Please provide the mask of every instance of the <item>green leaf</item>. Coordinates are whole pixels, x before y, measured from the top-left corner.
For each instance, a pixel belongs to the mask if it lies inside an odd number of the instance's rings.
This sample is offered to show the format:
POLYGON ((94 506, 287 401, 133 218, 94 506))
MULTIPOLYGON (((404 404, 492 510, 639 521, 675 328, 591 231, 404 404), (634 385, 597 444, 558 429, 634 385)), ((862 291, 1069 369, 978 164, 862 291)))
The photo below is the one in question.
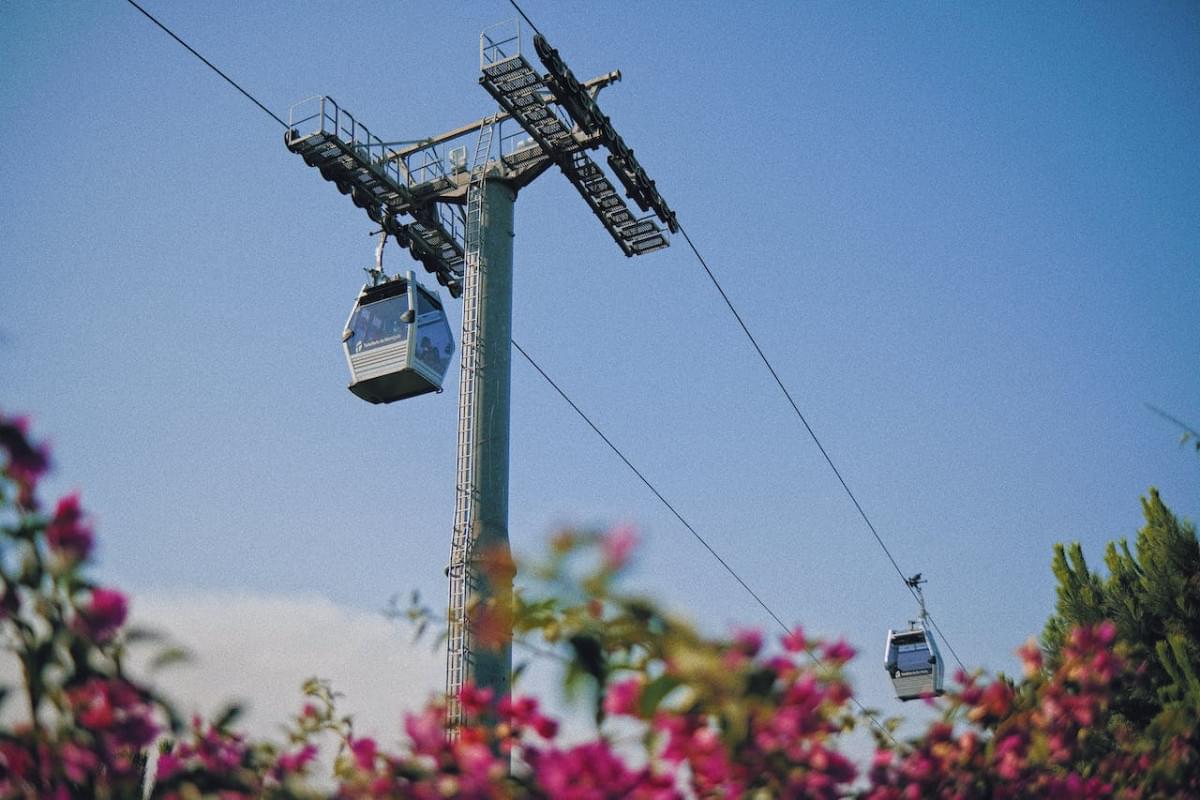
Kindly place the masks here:
POLYGON ((657 616, 657 610, 651 602, 639 598, 629 601, 626 605, 627 610, 633 618, 643 623, 651 620, 657 616))
POLYGON ((52 638, 39 643, 30 654, 29 667, 31 673, 40 676, 44 675, 48 666, 56 661, 54 658, 55 642, 52 638))
POLYGON ((166 635, 160 631, 150 628, 138 626, 124 628, 124 638, 127 644, 150 643, 160 643, 166 641, 166 635))
POLYGON ((162 695, 152 690, 146 690, 144 694, 147 701, 157 706, 160 710, 166 714, 170 733, 175 736, 181 735, 186 728, 185 721, 171 703, 162 695))
POLYGON ((605 665, 604 654, 599 640, 592 635, 580 633, 571 637, 569 641, 575 653, 576 661, 583 671, 592 676, 600 683, 604 683, 605 665))
POLYGON ((156 672, 168 667, 189 662, 192 658, 191 653, 182 647, 168 647, 159 652, 151 661, 147 668, 151 672, 156 672))
POLYGON ((755 670, 747 677, 746 686, 746 692, 748 696, 767 697, 775 684, 777 677, 776 673, 772 670, 764 668, 755 670))
POLYGON ((214 729, 223 731, 228 729, 236 720, 242 716, 244 709, 242 705, 237 703, 232 703, 227 706, 217 715, 213 724, 214 729))
POLYGON ((668 694, 683 683, 677 677, 669 675, 662 675, 645 686, 641 694, 638 706, 639 715, 644 718, 651 717, 668 694))

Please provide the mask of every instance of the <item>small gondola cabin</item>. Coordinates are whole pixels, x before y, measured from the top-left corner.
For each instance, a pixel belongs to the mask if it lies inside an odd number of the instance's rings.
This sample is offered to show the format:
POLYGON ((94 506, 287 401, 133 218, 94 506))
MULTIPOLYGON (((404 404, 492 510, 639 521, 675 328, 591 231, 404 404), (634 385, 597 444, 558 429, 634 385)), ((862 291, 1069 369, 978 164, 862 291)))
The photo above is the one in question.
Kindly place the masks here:
POLYGON ((436 295, 417 283, 411 271, 404 276, 363 287, 343 331, 343 346, 351 374, 350 391, 371 403, 388 403, 440 390, 454 350, 454 343, 442 304, 436 295))
POLYGON ((889 630, 885 654, 885 668, 891 679, 898 699, 905 701, 943 694, 943 665, 934 638, 922 625, 915 625, 908 629, 897 631, 889 630))

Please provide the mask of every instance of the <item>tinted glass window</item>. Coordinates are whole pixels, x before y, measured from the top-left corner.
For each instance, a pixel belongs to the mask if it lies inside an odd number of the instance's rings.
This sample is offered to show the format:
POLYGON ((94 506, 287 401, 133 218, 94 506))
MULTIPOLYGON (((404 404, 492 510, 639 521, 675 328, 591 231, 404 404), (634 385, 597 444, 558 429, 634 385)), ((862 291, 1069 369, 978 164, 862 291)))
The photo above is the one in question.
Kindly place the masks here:
POLYGON ((904 672, 923 670, 929 671, 932 666, 929 661, 930 651, 924 643, 916 644, 900 644, 897 648, 897 667, 904 672))
POLYGON ((418 314, 423 315, 435 311, 442 311, 442 306, 439 300, 433 299, 422 290, 417 290, 418 306, 418 314))
POLYGON ((400 295, 359 307, 351 318, 349 327, 353 334, 346 342, 351 353, 357 353, 387 344, 405 340, 407 328, 400 318, 408 308, 408 295, 400 295))
POLYGON ((440 375, 444 375, 454 350, 454 345, 449 326, 442 311, 432 305, 423 294, 418 293, 418 310, 415 358, 434 370, 440 375))

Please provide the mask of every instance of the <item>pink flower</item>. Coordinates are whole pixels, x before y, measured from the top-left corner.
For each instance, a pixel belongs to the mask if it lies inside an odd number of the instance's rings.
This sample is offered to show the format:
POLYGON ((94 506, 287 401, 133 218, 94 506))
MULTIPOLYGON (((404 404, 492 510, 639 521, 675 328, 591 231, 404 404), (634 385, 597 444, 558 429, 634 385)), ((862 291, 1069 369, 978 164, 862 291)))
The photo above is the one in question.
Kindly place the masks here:
POLYGON ((463 797, 493 797, 492 784, 507 774, 507 764, 501 762, 486 742, 486 737, 468 737, 464 736, 455 744, 454 751, 462 782, 459 793, 463 797))
POLYGON ((642 680, 639 676, 610 684, 604 699, 604 710, 606 714, 630 716, 638 716, 638 705, 642 690, 642 680))
POLYGON ((507 695, 500 702, 498 708, 499 713, 514 725, 520 727, 530 724, 538 712, 538 702, 534 697, 507 695))
POLYGON ((1110 650, 1104 649, 1096 653, 1092 658, 1089 666, 1095 679, 1104 685, 1110 683, 1116 675, 1120 662, 1119 658, 1110 650))
POLYGON ((552 739, 557 735, 558 729, 558 721, 540 714, 533 719, 533 727, 537 734, 543 738, 548 740, 552 739))
POLYGON ((1017 651, 1023 665, 1023 671, 1026 678, 1032 678, 1041 672, 1043 665, 1043 654, 1035 639, 1031 638, 1017 651))
POLYGON ((149 744, 158 733, 158 726, 152 721, 153 709, 143 698, 138 689, 126 682, 115 679, 92 678, 86 683, 68 691, 69 702, 79 726, 100 735, 114 747, 140 748, 149 744))
POLYGON ((168 752, 159 754, 155 776, 155 781, 164 782, 180 772, 183 768, 183 763, 174 753, 168 752))
POLYGON ((1025 765, 1024 756, 1024 743, 1019 735, 1011 735, 1001 740, 997 745, 995 754, 996 762, 996 773, 1005 780, 1012 781, 1018 780, 1025 765))
POLYGON ((552 739, 558 732, 558 722, 540 713, 538 701, 533 697, 508 695, 501 699, 497 709, 501 717, 511 725, 517 735, 523 730, 531 728, 540 736, 546 739, 552 739))
POLYGON ((740 794, 739 780, 717 732, 710 727, 704 726, 694 730, 688 743, 688 761, 696 779, 697 787, 705 794, 715 794, 727 796, 736 796, 740 794))
POLYGON ((9 464, 2 471, 18 485, 18 505, 31 509, 37 508, 34 493, 38 480, 49 468, 49 457, 45 448, 31 443, 27 438, 28 420, 23 417, 6 417, 0 414, 0 449, 7 451, 9 464))
MULTIPOLYGON (((178 741, 170 752, 159 757, 157 779, 165 781, 182 772, 194 771, 227 778, 239 772, 244 776, 245 772, 242 768, 247 762, 250 750, 243 736, 213 727, 197 717, 193 717, 189 739, 178 741)), ((271 770, 272 777, 282 779, 284 769, 302 770, 312 757, 302 749, 298 752, 281 756, 271 770)), ((254 789, 258 776, 254 776, 247 785, 244 793, 221 794, 221 798, 259 797, 259 792, 254 789)), ((178 798, 177 794, 170 794, 166 797, 178 798)))
POLYGON ((655 730, 665 735, 666 743, 661 756, 669 762, 678 762, 686 758, 686 743, 698 722, 674 713, 668 713, 660 711, 655 717, 652 725, 655 730))
POLYGON ((905 778, 915 784, 919 784, 929 780, 936 774, 936 763, 927 754, 916 752, 905 760, 902 766, 902 770, 905 778))
POLYGON ((93 548, 94 540, 92 528, 87 522, 80 506, 78 493, 73 493, 60 499, 46 531, 46 536, 50 549, 73 561, 83 561, 89 556, 93 548))
POLYGON ((806 650, 808 646, 803 630, 800 626, 796 626, 789 633, 782 637, 781 642, 785 650, 790 653, 798 653, 806 650))
POLYGON ((824 659, 840 665, 849 662, 856 654, 856 650, 843 640, 841 640, 822 646, 822 654, 824 659))
POLYGON ((125 621, 129 609, 125 596, 118 591, 96 587, 91 594, 90 602, 78 610, 76 625, 78 632, 97 641, 104 641, 110 638, 125 621))
POLYGON ((19 742, 15 741, 0 741, 0 761, 4 766, 8 776, 12 776, 18 779, 25 779, 27 775, 33 772, 33 757, 29 749, 19 742))
POLYGON ((740 629, 735 631, 734 640, 734 646, 740 651, 746 655, 752 657, 756 655, 761 650, 763 643, 763 635, 758 629, 740 629))
POLYGON ((84 784, 87 779, 99 766, 99 758, 95 753, 72 742, 67 742, 60 747, 57 755, 64 773, 69 780, 78 784, 84 784))
POLYGON ((445 715, 441 708, 431 707, 419 713, 405 715, 405 730, 411 741, 414 752, 423 755, 434 755, 440 752, 445 744, 445 715))
POLYGON ((637 542, 637 535, 632 526, 621 526, 605 535, 602 542, 602 549, 605 567, 613 571, 621 569, 627 562, 637 542))
POLYGON ((103 730, 111 728, 116 720, 116 711, 113 707, 109 695, 105 687, 95 681, 76 693, 73 699, 76 705, 76 713, 78 721, 84 728, 95 730, 103 730))
POLYGON ((370 771, 374 768, 374 764, 378 750, 376 742, 369 737, 360 739, 351 736, 349 739, 349 747, 359 768, 366 771, 370 771))
POLYGON ((986 723, 997 721, 1004 718, 1009 712, 1013 698, 1013 691, 1005 682, 996 681, 983 690, 974 706, 968 714, 969 720, 986 723))
POLYGON ((485 711, 492 703, 494 692, 491 688, 480 688, 471 683, 467 683, 460 692, 459 699, 465 713, 470 716, 475 716, 485 711))
POLYGON ((547 796, 567 800, 590 800, 594 798, 625 797, 630 795, 639 782, 639 775, 631 771, 610 749, 606 742, 595 742, 578 746, 567 751, 530 749, 527 756, 539 789, 547 796))
POLYGON ((303 773, 307 766, 317 756, 317 747, 312 744, 307 744, 297 752, 283 755, 278 759, 277 766, 280 773, 285 774, 303 773))

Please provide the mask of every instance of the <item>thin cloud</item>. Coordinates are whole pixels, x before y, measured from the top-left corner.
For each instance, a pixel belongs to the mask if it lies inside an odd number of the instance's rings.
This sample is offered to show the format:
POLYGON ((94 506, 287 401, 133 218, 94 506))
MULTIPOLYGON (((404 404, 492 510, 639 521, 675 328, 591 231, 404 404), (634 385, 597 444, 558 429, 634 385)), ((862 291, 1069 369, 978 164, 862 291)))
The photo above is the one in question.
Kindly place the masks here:
MULTIPOLYGON (((134 597, 132 624, 169 634, 171 642, 190 651, 190 661, 163 669, 152 676, 152 682, 185 713, 213 714, 232 701, 246 707, 239 726, 254 737, 280 738, 281 726, 302 707, 301 685, 311 676, 329 680, 340 695, 338 713, 354 715, 355 732, 389 744, 399 742, 403 712, 421 707, 442 688, 443 654, 434 651, 429 638, 414 643, 409 631, 375 612, 343 607, 317 596, 287 596, 226 592, 200 592, 169 596, 145 594, 134 597)), ((144 646, 134 663, 142 675, 156 647, 144 646)))

